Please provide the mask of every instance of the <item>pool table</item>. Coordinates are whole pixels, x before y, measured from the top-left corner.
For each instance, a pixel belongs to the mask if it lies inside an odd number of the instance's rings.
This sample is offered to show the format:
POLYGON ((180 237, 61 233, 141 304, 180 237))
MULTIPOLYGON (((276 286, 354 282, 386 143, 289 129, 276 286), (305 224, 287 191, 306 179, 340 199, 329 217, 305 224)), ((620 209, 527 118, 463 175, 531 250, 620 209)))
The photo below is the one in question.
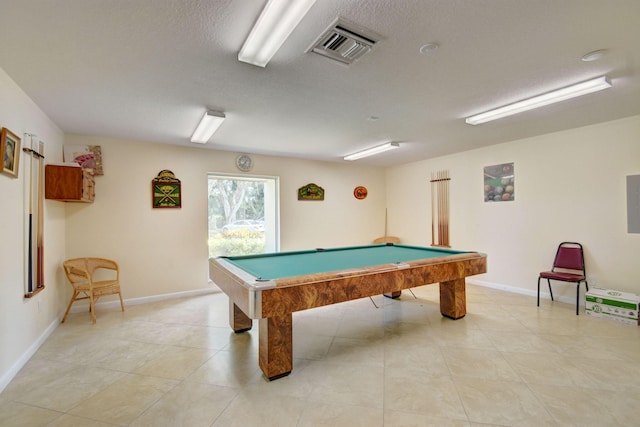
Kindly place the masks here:
POLYGON ((442 315, 457 320, 466 315, 465 277, 486 272, 486 255, 481 253, 387 243, 385 244, 262 254, 211 258, 209 264, 210 278, 229 298, 229 317, 231 328, 236 332, 243 332, 252 328, 252 319, 259 319, 259 364, 266 378, 272 380, 288 375, 292 369, 292 312, 382 294, 398 294, 404 289, 440 282, 440 308, 442 315))

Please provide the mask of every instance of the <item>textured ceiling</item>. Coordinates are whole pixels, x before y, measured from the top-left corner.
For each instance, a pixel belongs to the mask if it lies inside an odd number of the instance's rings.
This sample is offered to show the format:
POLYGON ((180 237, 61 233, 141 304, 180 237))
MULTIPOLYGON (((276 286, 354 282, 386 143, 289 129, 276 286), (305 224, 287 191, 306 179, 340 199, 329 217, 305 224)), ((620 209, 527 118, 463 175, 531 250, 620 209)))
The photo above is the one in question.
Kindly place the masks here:
POLYGON ((238 62, 237 54, 266 1, 247 0, 0 0, 0 65, 64 132, 104 136, 188 146, 191 135, 206 106, 226 112, 227 120, 205 147, 222 150, 337 161, 344 155, 387 141, 401 142, 401 148, 357 163, 389 166, 579 126, 640 114, 640 0, 620 0, 318 0, 265 69, 238 62), (604 74, 612 78, 612 89, 483 125, 469 126, 463 121, 467 115, 604 74), (349 67, 304 51, 339 16, 375 31, 383 37, 377 48, 349 67), (597 62, 582 62, 581 55, 597 49, 608 49, 608 54, 597 62), (426 55, 419 54, 421 45, 436 41, 440 48, 426 55))

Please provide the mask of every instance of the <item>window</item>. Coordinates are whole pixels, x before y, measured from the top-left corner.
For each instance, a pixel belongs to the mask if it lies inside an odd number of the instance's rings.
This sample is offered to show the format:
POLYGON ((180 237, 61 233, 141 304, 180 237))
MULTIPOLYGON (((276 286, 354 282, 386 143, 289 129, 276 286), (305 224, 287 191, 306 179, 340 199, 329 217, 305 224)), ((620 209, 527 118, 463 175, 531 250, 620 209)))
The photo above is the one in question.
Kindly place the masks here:
POLYGON ((274 177, 218 175, 210 175, 208 179, 209 257, 243 255, 278 251, 279 247, 278 218, 278 179, 274 177))

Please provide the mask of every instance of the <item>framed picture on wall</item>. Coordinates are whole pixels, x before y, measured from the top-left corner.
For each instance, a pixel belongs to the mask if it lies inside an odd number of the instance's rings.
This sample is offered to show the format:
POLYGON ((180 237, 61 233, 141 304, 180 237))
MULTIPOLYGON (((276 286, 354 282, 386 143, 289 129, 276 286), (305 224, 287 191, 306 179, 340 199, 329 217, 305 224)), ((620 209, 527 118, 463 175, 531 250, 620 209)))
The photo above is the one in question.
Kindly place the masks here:
POLYGON ((484 198, 485 202, 496 202, 513 201, 515 198, 514 163, 505 163, 501 164, 484 167, 484 198))
POLYGON ((21 139, 6 128, 3 128, 0 135, 0 159, 2 159, 2 163, 0 163, 0 171, 3 173, 16 178, 18 177, 18 172, 20 156, 20 145, 21 139))

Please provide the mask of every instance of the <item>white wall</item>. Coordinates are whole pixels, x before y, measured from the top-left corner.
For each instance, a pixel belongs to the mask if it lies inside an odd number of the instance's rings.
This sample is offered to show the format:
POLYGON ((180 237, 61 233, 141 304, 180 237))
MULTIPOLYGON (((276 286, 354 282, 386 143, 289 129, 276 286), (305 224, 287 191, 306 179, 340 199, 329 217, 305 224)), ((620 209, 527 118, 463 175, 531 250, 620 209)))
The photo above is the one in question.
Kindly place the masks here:
MULTIPOLYGON (((193 148, 77 135, 66 135, 65 144, 101 145, 105 175, 96 177, 96 201, 91 204, 67 204, 66 245, 67 257, 86 256, 101 256, 118 260, 122 271, 121 280, 125 299, 208 288, 207 209, 207 173, 239 173, 235 167, 236 153, 216 151, 197 147, 193 148), (151 209, 151 181, 161 169, 170 169, 182 183, 182 209, 151 209)), ((280 176, 281 251, 370 243, 384 233, 385 184, 384 170, 350 164, 311 161, 255 155, 252 175, 280 176), (325 201, 297 201, 297 189, 311 182, 325 188, 325 201), (364 200, 354 199, 353 190, 358 184, 369 188, 369 196, 364 200)))
MULTIPOLYGON (((513 288, 517 291, 535 294, 538 273, 551 267, 557 245, 562 241, 576 241, 584 244, 588 277, 592 285, 631 292, 640 293, 640 234, 628 234, 626 228, 626 176, 640 173, 640 115, 629 118, 511 142, 444 157, 412 163, 392 168, 387 171, 387 193, 390 233, 401 237, 404 242, 427 245, 431 244, 430 172, 442 169, 450 170, 451 245, 456 248, 480 251, 488 254, 488 272, 475 279, 492 286, 513 288), (515 162, 515 202, 485 203, 483 197, 483 166, 515 162)), ((554 286, 560 296, 575 298, 575 286, 554 286)))
MULTIPOLYGON (((28 175, 28 154, 21 153, 18 179, 0 173, 0 373, 0 391, 37 347, 38 343, 57 325, 60 308, 66 298, 66 285, 62 280, 62 273, 59 267, 64 253, 65 211, 47 200, 44 206, 44 225, 45 259, 44 270, 45 289, 31 299, 24 299, 24 284, 25 278, 24 265, 25 243, 24 230, 26 215, 24 210, 25 196, 25 179, 28 175)), ((48 160, 61 160, 63 134, 16 84, 0 68, 0 127, 6 127, 22 139, 25 132, 37 134, 40 140, 45 142, 45 155, 48 160)))

